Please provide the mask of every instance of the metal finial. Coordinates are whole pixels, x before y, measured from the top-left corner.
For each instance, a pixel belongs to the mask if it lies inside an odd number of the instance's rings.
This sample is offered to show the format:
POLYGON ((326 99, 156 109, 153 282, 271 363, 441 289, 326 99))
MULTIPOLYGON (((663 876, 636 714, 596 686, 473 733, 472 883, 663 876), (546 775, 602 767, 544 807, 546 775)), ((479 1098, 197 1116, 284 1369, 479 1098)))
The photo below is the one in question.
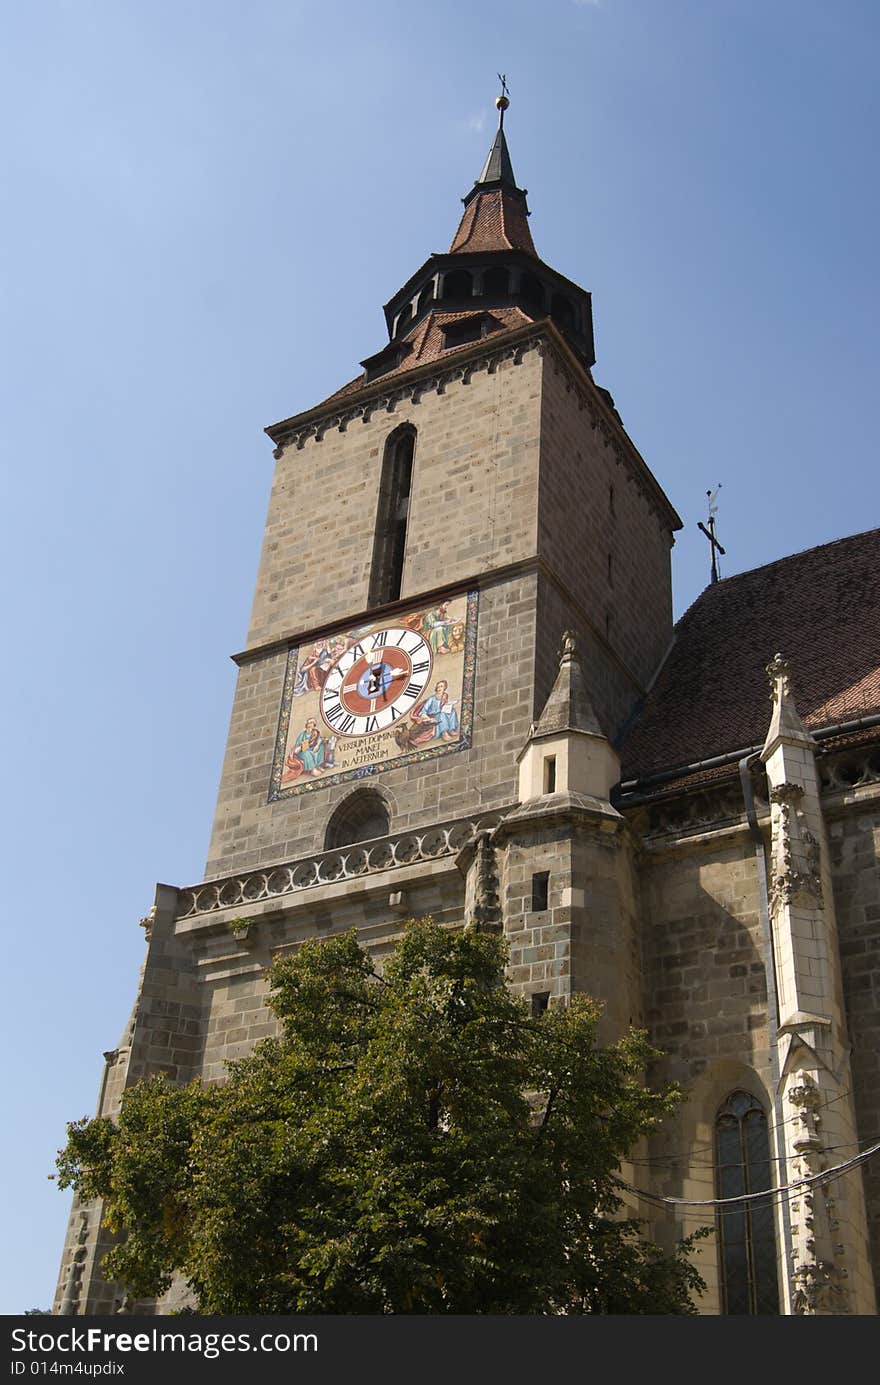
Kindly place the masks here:
POLYGON ((499 112, 499 128, 503 130, 504 114, 510 104, 507 94, 508 88, 506 80, 506 75, 499 73, 498 76, 502 89, 501 94, 495 99, 495 105, 499 112))
POLYGON ((725 550, 717 539, 715 533, 715 516, 718 508, 717 497, 721 487, 720 482, 713 493, 710 489, 706 492, 709 501, 708 512, 708 528, 699 522, 698 527, 710 541, 711 561, 711 582, 716 583, 719 579, 719 573, 717 559, 718 554, 725 555, 725 550))

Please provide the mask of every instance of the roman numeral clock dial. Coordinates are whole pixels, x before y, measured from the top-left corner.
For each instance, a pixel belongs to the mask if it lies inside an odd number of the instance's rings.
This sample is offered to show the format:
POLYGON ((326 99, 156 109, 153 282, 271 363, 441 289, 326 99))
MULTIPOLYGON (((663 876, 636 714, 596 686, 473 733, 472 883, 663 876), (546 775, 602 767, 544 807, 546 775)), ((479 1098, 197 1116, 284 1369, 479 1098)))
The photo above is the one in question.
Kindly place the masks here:
POLYGON ((321 693, 320 710, 323 721, 337 735, 355 737, 368 735, 387 729, 412 709, 422 697, 430 679, 433 662, 431 648, 422 636, 411 629, 390 627, 370 634, 343 654, 328 674, 321 693))
POLYGON ((478 594, 474 591, 439 597, 333 634, 316 634, 289 648, 268 800, 311 793, 349 779, 355 781, 399 767, 470 748, 473 710, 478 594))

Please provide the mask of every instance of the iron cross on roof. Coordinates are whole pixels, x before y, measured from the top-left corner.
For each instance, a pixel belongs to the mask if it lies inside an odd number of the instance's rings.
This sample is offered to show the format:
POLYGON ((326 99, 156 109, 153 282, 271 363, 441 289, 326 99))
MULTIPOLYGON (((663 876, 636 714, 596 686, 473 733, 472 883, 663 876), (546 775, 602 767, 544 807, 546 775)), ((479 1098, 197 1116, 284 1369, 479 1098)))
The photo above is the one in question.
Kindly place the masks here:
POLYGON ((725 555, 725 550, 717 539, 715 533, 715 516, 718 507, 716 498, 721 488, 720 482, 714 492, 707 490, 707 496, 709 500, 708 515, 708 529, 702 522, 698 522, 698 527, 709 540, 711 556, 711 582, 716 583, 719 579, 719 575, 717 559, 718 554, 725 555))
POLYGON ((506 74, 498 73, 498 77, 501 84, 501 93, 496 99, 495 105, 499 112, 499 128, 503 130, 504 112, 510 105, 508 94, 509 90, 506 79, 506 74))

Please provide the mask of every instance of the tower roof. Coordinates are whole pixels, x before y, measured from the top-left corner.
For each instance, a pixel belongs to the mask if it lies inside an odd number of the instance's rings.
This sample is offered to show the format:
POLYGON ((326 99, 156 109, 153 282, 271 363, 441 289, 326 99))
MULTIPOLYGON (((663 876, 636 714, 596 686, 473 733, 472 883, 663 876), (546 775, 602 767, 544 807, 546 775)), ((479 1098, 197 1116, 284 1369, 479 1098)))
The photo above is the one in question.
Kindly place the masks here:
POLYGON ((538 721, 531 734, 531 740, 538 736, 574 731, 604 737, 604 733, 594 710, 586 685, 582 664, 575 647, 574 637, 568 632, 564 632, 559 669, 552 689, 538 721))
POLYGON ((526 198, 526 191, 517 187, 503 125, 504 107, 500 107, 500 122, 495 138, 479 176, 463 201, 465 209, 450 248, 450 253, 480 251, 519 250, 537 256, 527 221, 529 215, 526 198))
MULTIPOLYGON (((515 180, 508 148, 502 125, 500 123, 495 140, 475 185, 475 189, 489 183, 501 182, 518 191, 515 180)), ((474 190, 468 196, 473 198, 474 190)))

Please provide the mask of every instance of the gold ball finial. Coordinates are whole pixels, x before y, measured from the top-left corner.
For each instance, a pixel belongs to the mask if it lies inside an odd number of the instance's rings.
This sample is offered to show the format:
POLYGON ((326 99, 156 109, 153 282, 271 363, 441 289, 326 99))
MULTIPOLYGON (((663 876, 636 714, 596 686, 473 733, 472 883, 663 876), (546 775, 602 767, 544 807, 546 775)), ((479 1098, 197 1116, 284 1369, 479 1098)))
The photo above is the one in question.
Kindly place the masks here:
POLYGON ((510 103, 509 98, 505 95, 499 95, 495 100, 495 106, 500 111, 506 111, 509 107, 510 103))

